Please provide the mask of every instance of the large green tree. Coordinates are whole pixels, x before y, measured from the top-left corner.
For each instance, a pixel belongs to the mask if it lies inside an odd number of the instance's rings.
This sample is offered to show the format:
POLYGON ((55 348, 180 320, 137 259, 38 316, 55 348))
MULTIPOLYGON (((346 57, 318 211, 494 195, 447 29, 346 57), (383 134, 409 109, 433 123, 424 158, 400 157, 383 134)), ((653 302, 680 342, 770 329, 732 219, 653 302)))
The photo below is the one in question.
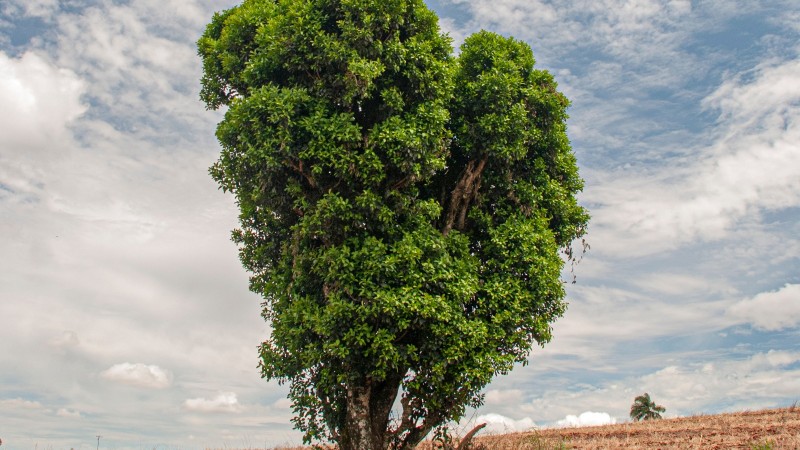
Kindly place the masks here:
POLYGON ((483 31, 468 38, 456 57, 434 14, 419 0, 246 0, 240 5, 215 15, 197 45, 204 64, 201 95, 209 109, 227 108, 216 134, 223 150, 210 172, 221 188, 235 194, 240 210, 240 227, 232 233, 244 266, 251 274, 250 289, 264 297, 263 314, 273 331, 260 348, 262 376, 289 383, 297 427, 305 432, 306 440, 334 440, 342 450, 412 449, 431 431, 463 416, 466 407, 482 404, 482 390, 496 374, 508 373, 516 362, 525 363, 534 343, 543 344, 551 339, 551 324, 565 309, 561 267, 573 256, 571 242, 582 237, 589 217, 574 197, 583 187, 565 130, 567 101, 548 72, 534 69, 534 56, 526 43, 483 31))

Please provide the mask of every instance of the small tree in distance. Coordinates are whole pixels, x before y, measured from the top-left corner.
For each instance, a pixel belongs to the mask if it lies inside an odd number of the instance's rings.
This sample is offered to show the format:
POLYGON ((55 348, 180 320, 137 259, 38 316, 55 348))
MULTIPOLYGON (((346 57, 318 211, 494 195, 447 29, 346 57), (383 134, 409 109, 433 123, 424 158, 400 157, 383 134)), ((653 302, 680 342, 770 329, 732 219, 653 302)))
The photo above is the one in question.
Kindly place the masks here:
POLYGON ((661 414, 665 412, 665 408, 663 406, 657 405, 651 399, 648 393, 645 393, 636 397, 631 407, 630 414, 631 419, 635 421, 660 419, 662 418, 661 414))
POLYGON ((528 44, 484 31, 467 38, 457 58, 434 13, 420 0, 245 0, 241 5, 215 15, 197 45, 204 67, 201 96, 209 109, 228 109, 216 132, 223 150, 210 172, 221 188, 236 195, 240 226, 233 234, 243 265, 251 274, 250 289, 264 297, 263 316, 271 324, 271 335, 260 347, 262 376, 289 384, 295 423, 307 442, 330 439, 342 450, 412 450, 429 433, 463 417, 466 407, 482 405, 481 391, 495 375, 508 373, 516 363, 526 363, 532 346, 551 340, 551 325, 567 308, 561 273, 565 259, 573 259, 572 242, 584 235, 589 215, 575 200, 583 185, 566 132, 568 101, 547 71, 534 69, 534 56, 528 44))

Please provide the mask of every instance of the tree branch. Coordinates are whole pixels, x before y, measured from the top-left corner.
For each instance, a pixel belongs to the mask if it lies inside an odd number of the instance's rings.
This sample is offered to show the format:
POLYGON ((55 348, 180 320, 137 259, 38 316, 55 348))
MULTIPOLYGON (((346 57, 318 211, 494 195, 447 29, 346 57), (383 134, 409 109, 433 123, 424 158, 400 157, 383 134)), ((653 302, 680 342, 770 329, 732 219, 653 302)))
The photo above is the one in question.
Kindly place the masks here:
POLYGON ((284 162, 297 173, 301 175, 307 182, 312 189, 317 189, 317 183, 313 176, 307 172, 304 168, 304 164, 302 160, 298 160, 298 164, 289 159, 284 162))
POLYGON ((450 196, 448 208, 444 218, 442 233, 446 236, 452 228, 463 229, 464 227, 469 207, 477 195, 480 186, 481 176, 485 168, 488 161, 488 155, 484 155, 480 160, 470 160, 462 172, 457 183, 450 196))
POLYGON ((467 433, 456 448, 455 450, 466 450, 475 435, 476 434, 487 425, 485 422, 474 427, 471 431, 467 433))

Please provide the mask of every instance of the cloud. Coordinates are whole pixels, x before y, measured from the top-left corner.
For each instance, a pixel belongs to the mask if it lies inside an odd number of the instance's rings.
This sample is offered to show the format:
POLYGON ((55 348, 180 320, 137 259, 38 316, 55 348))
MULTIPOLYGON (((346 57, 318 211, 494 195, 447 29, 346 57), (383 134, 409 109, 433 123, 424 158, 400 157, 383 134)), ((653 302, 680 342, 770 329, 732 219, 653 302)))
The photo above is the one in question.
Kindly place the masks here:
MULTIPOLYGON (((676 0, 667 2, 639 1, 620 3, 614 0, 578 0, 554 2, 543 0, 451 0, 451 3, 466 5, 474 19, 463 27, 476 31, 482 28, 497 30, 531 42, 535 52, 546 64, 559 61, 558 54, 573 59, 576 48, 592 51, 594 61, 612 60, 625 61, 624 66, 616 67, 614 74, 618 80, 636 77, 651 84, 661 84, 681 77, 678 73, 661 70, 667 60, 681 65, 683 75, 700 69, 692 66, 693 57, 679 52, 680 43, 694 23, 690 0, 676 0)), ((580 70, 586 70, 591 66, 584 64, 580 70)))
POLYGON ((481 415, 473 420, 468 421, 471 425, 474 421, 474 424, 486 423, 486 427, 482 431, 482 433, 497 434, 514 432, 527 431, 536 428, 536 424, 528 417, 517 420, 498 414, 492 413, 481 415))
POLYGON ((759 330, 774 331, 797 327, 800 323, 800 284, 787 284, 775 291, 761 293, 749 299, 743 300, 733 305, 727 310, 727 314, 732 317, 751 324, 759 330))
POLYGON ((271 405, 275 408, 282 410, 288 410, 292 408, 292 400, 288 398, 281 398, 277 400, 271 405))
POLYGON ((147 365, 139 363, 134 364, 126 363, 117 364, 102 372, 100 376, 105 379, 111 381, 138 387, 149 388, 162 389, 170 386, 172 382, 172 374, 168 371, 154 365, 147 365))
POLYGON ((54 12, 58 10, 58 4, 59 0, 5 0, 5 5, 0 6, 0 11, 8 15, 20 15, 39 17, 45 17, 49 16, 54 12))
POLYGON ((54 347, 62 349, 67 349, 76 347, 80 345, 80 341, 76 332, 67 330, 60 336, 51 340, 50 343, 54 347))
POLYGON ((616 419, 612 417, 607 413, 603 412, 594 412, 588 411, 582 413, 578 416, 572 415, 567 415, 564 419, 557 421, 557 426, 562 427, 573 427, 594 426, 614 424, 616 423, 616 419))
POLYGON ((623 177, 610 173, 586 194, 587 201, 596 205, 592 208, 594 220, 590 238, 604 244, 593 249, 606 254, 640 256, 676 248, 694 241, 712 241, 725 238, 742 221, 759 221, 762 213, 800 206, 800 185, 797 181, 797 168, 800 162, 800 59, 759 65, 747 77, 738 76, 724 82, 702 102, 704 106, 719 113, 718 126, 710 132, 711 144, 693 151, 694 156, 687 156, 656 171, 641 174, 631 173, 623 177))
POLYGON ((743 409, 755 404, 778 406, 782 402, 793 398, 800 387, 800 369, 791 367, 800 361, 800 352, 771 350, 740 360, 733 359, 712 361, 680 366, 670 366, 645 376, 637 383, 643 392, 650 392, 657 403, 665 406, 669 411, 697 412, 697 407, 723 407, 712 403, 725 399, 725 406, 731 410, 743 409))
POLYGON ((215 115, 206 113, 198 98, 200 66, 194 43, 196 36, 186 34, 186 28, 199 28, 209 15, 195 4, 178 0, 155 1, 151 0, 140 0, 135 2, 105 2, 85 7, 78 14, 63 14, 58 17, 59 63, 82 75, 93 88, 85 94, 93 107, 92 113, 84 123, 85 139, 94 145, 115 148, 124 140, 130 147, 147 140, 165 146, 175 146, 176 142, 194 138, 182 133, 175 133, 176 129, 207 131, 215 115))
MULTIPOLYGON (((557 388, 549 388, 529 402, 519 405, 516 409, 539 422, 559 424, 559 420, 568 421, 574 404, 584 405, 588 411, 607 411, 610 417, 628 417, 630 406, 637 395, 648 392, 656 403, 666 408, 666 416, 678 416, 702 413, 706 414, 785 406, 795 399, 800 388, 800 352, 793 351, 771 350, 743 358, 735 354, 712 355, 705 351, 691 361, 687 355, 683 361, 678 361, 638 376, 615 376, 607 381, 591 384, 574 384, 557 388)), ((661 360, 675 360, 674 355, 663 353, 655 356, 661 360)), ((586 378, 595 378, 590 373, 586 378)))
POLYGON ((231 392, 226 392, 220 393, 213 399, 199 398, 187 399, 184 403, 184 407, 190 411, 206 413, 217 413, 222 412, 226 413, 239 412, 241 408, 235 393, 231 392))
POLYGON ((514 402, 524 397, 524 392, 518 389, 503 390, 495 389, 490 389, 485 394, 485 405, 499 405, 506 404, 510 402, 514 402))
POLYGON ((33 410, 38 409, 42 409, 43 405, 39 402, 18 398, 14 399, 0 400, 0 409, 15 410, 24 409, 33 410))
MULTIPOLYGON (((723 312, 730 302, 725 300, 703 299, 698 297, 702 295, 703 291, 691 295, 670 297, 662 293, 656 297, 640 288, 628 289, 618 287, 598 286, 582 286, 571 287, 570 306, 568 314, 554 324, 556 339, 581 337, 587 340, 583 344, 603 339, 609 344, 628 340, 635 336, 640 340, 666 336, 673 336, 702 329, 707 331, 726 328, 736 322, 724 316, 723 312)), ((651 287, 658 289, 658 285, 651 287)))
POLYGON ((87 109, 81 100, 86 87, 81 78, 72 71, 55 65, 48 58, 33 50, 13 58, 0 51, 0 115, 0 201, 10 198, 17 203, 30 203, 40 198, 45 186, 44 179, 49 168, 62 164, 66 160, 72 137, 70 128, 87 109))
POLYGON ((70 70, 56 66, 45 57, 33 51, 28 51, 18 58, 13 58, 0 51, 0 101, 4 105, 0 110, 0 154, 41 148, 51 150, 47 144, 56 144, 68 135, 67 126, 85 112, 87 108, 80 99, 87 87, 80 77, 70 70))
POLYGON ((56 413, 57 416, 67 418, 74 419, 78 419, 82 417, 80 412, 75 410, 64 408, 60 408, 56 413))

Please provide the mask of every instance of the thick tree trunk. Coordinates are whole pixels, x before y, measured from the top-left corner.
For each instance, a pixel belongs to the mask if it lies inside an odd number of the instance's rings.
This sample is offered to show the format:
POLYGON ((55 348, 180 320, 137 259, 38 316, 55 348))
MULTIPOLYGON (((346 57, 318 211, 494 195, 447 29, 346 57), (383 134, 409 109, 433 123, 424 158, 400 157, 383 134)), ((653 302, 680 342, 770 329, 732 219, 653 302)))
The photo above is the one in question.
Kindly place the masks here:
POLYGON ((340 435, 339 446, 340 450, 387 450, 390 433, 388 429, 390 415, 402 380, 400 376, 391 377, 379 382, 365 382, 363 386, 350 386, 347 390, 347 413, 345 419, 345 423, 340 435))
POLYGON ((380 450, 375 446, 370 413, 370 399, 371 389, 368 387, 348 387, 347 392, 347 410, 345 426, 341 433, 341 438, 339 444, 341 450, 380 450))

